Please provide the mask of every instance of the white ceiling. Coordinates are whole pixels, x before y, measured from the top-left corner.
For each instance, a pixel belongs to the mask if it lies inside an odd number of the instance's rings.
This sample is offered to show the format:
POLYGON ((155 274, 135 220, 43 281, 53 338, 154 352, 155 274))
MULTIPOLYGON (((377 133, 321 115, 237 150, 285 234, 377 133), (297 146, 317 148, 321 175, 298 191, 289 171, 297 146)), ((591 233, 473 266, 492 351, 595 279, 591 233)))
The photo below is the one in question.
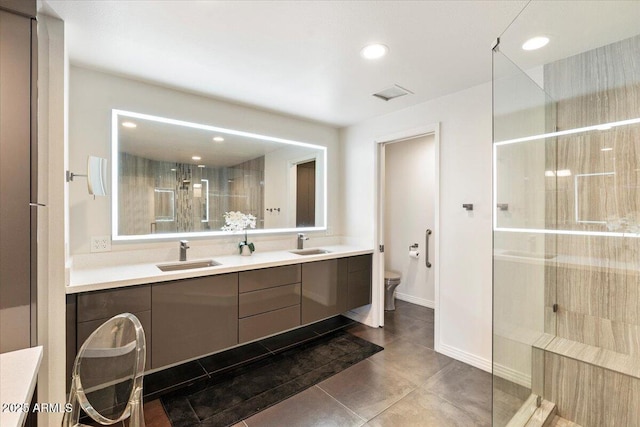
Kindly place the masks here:
POLYGON ((191 91, 338 126, 345 126, 491 80, 491 44, 523 7, 525 0, 499 1, 213 1, 41 0, 40 11, 59 17, 65 21, 70 60, 75 64, 117 73, 184 90, 191 91), (372 41, 389 45, 388 57, 375 61, 364 60, 359 54, 361 48, 372 41), (397 83, 415 93, 386 103, 370 95, 397 83))
POLYGON ((125 75, 167 86, 208 95, 338 126, 346 126, 491 80, 491 45, 506 28, 500 49, 523 69, 571 55, 636 34, 640 15, 640 1, 533 1, 512 26, 508 27, 528 0, 478 1, 301 1, 77 0, 40 0, 40 10, 64 19, 66 26, 70 60, 75 64, 125 75), (547 48, 531 53, 522 52, 520 45, 526 38, 540 34, 550 35, 552 41, 547 48), (390 53, 382 59, 369 61, 359 55, 361 48, 371 42, 385 43, 390 53), (370 95, 396 84, 415 93, 387 102, 370 95))

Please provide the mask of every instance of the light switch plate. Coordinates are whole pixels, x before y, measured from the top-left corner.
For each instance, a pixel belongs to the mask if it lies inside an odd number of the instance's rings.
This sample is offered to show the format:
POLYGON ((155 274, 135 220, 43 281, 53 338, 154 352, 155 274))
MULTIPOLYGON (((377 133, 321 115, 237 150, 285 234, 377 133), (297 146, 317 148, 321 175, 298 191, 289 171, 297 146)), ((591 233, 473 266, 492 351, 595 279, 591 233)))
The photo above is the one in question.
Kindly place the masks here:
POLYGON ((91 236, 91 245, 90 252, 94 253, 95 252, 104 252, 111 251, 111 240, 110 236, 91 236))

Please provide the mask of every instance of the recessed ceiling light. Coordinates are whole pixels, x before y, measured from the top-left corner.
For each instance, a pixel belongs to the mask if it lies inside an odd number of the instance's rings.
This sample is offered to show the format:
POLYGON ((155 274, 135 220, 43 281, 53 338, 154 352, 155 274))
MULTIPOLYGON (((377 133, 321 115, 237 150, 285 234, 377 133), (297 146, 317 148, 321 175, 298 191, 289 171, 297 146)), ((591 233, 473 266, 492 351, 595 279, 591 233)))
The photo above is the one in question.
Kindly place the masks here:
POLYGON ((199 161, 197 160, 201 160, 201 157, 199 156, 192 156, 192 160, 199 161))
POLYGON ((135 128, 138 126, 135 123, 128 121, 124 122, 122 124, 123 127, 131 128, 135 128))
POLYGON ((218 142, 223 142, 224 140, 224 138, 220 136, 217 136, 213 138, 213 141, 218 142))
POLYGON ((205 168, 205 165, 201 164, 197 165, 198 168, 205 168))
POLYGON ((534 37, 528 40, 522 45, 522 49, 529 51, 531 50, 535 50, 541 48, 545 46, 549 43, 549 37, 539 36, 538 37, 534 37))
POLYGON ((364 58, 369 59, 377 59, 382 57, 386 55, 388 51, 388 47, 382 44, 371 44, 366 46, 361 50, 361 54, 364 58))

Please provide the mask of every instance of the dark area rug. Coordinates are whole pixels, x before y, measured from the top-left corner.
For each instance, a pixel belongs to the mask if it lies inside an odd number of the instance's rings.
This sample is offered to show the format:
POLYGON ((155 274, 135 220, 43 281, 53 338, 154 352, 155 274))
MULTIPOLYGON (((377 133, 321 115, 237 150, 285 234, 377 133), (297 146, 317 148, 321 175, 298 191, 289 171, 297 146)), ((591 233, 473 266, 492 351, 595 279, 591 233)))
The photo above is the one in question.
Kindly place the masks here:
POLYGON ((224 374, 203 380, 196 389, 192 387, 175 391, 160 398, 173 427, 230 426, 258 412, 306 389, 328 378, 382 350, 382 347, 345 332, 338 331, 298 347, 290 349, 224 374))

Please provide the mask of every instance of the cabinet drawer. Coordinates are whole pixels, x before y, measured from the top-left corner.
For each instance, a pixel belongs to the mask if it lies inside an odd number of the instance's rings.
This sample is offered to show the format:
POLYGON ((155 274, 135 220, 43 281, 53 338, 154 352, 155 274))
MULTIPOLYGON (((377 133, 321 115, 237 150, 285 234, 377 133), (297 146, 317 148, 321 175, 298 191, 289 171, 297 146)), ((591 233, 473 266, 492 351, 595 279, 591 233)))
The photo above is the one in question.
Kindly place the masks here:
POLYGON ((239 317, 242 318, 298 304, 300 304, 301 292, 301 284, 297 284, 280 286, 272 288, 254 291, 240 294, 239 299, 239 317))
POLYGON ((241 272, 239 275, 239 292, 241 293, 264 289, 282 285, 300 283, 301 279, 301 268, 299 264, 294 265, 284 266, 241 272))
MULTIPOLYGON (((145 370, 151 369, 151 341, 152 337, 151 322, 151 310, 146 311, 133 314, 139 319, 145 333, 146 353, 145 370)), ((90 321, 77 323, 77 343, 76 354, 84 342, 90 335, 94 331, 108 319, 90 321)))
POLYGON ((261 314, 244 318, 239 320, 239 343, 243 343, 280 332, 300 325, 300 305, 293 306, 261 314))
POLYGON ((132 313, 146 311, 151 309, 151 289, 149 285, 119 289, 86 293, 79 294, 77 301, 77 321, 80 322, 103 319, 107 319, 119 314, 126 312, 132 313))

